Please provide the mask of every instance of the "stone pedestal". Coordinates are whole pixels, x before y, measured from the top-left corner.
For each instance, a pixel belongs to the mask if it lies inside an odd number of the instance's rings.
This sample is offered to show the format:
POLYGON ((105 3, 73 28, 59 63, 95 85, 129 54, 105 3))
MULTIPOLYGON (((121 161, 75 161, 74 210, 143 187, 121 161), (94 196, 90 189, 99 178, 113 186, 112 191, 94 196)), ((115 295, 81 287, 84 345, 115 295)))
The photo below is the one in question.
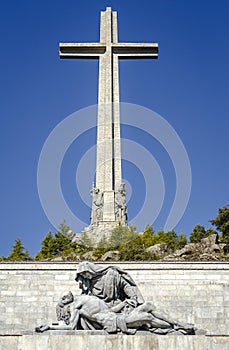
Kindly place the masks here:
POLYGON ((75 349, 80 350, 84 350, 88 349, 93 350, 137 350, 141 349, 148 350, 229 350, 229 337, 217 336, 218 337, 196 336, 159 336, 146 334, 124 335, 105 335, 100 332, 90 332, 90 331, 82 333, 78 331, 74 332, 62 333, 38 334, 24 335, 0 336, 0 350, 70 350, 75 349))
POLYGON ((114 222, 115 220, 115 195, 114 191, 107 191, 105 192, 104 193, 104 200, 103 217, 103 222, 114 222))
MULTIPOLYGON (((194 323, 198 329, 207 329, 207 335, 218 336, 229 335, 229 263, 209 262, 118 262, 109 262, 109 265, 117 266, 129 273, 138 286, 146 301, 152 301, 159 310, 166 310, 172 318, 176 318, 183 322, 194 323)), ((5 263, 1 262, 0 267, 0 279, 1 283, 0 294, 0 334, 11 335, 20 334, 26 330, 34 330, 36 326, 50 324, 57 319, 55 309, 61 296, 70 291, 74 294, 80 293, 78 285, 75 281, 77 262, 23 262, 5 263)), ((0 346, 1 350, 6 348, 0 346)), ((207 349, 207 347, 199 350, 207 349)))
POLYGON ((87 226, 84 231, 91 240, 94 246, 96 246, 99 242, 101 239, 105 237, 108 240, 111 235, 112 231, 116 226, 117 228, 118 222, 116 221, 105 221, 101 222, 96 223, 98 224, 87 226))

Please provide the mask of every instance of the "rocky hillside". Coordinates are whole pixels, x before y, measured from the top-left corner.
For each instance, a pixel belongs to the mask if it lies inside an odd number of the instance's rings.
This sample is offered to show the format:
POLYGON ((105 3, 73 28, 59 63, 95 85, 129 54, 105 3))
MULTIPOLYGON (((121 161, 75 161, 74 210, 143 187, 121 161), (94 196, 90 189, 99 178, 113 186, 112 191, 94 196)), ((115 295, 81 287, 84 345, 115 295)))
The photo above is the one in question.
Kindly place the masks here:
MULTIPOLYGON (((226 244, 222 243, 219 243, 218 236, 217 234, 213 234, 205 238, 204 238, 198 243, 188 243, 181 249, 175 250, 172 254, 166 243, 162 243, 156 244, 146 248, 146 253, 148 253, 148 260, 171 261, 225 261, 229 260, 229 256, 225 252, 225 248, 226 244)), ((100 257, 96 256, 96 250, 91 250, 81 255, 79 255, 72 253, 71 256, 59 257, 51 260, 56 261, 62 261, 71 260, 80 261, 84 260, 97 261, 117 261, 121 260, 121 255, 118 250, 114 250, 108 251, 100 257)))

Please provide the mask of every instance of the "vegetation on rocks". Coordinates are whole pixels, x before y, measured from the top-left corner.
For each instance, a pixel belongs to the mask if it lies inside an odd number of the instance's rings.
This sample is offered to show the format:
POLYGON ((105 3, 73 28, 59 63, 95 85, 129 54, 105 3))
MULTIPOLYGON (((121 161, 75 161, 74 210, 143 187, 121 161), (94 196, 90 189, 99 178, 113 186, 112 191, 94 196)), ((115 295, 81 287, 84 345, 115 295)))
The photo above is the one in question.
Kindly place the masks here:
POLYGON ((34 260, 69 261, 90 260, 115 261, 120 260, 124 261, 181 260, 229 260, 229 205, 218 209, 218 217, 209 221, 216 229, 216 230, 211 227, 207 229, 200 224, 195 225, 190 235, 190 243, 184 233, 177 234, 174 230, 166 232, 162 230, 155 232, 151 226, 147 225, 142 233, 138 233, 135 226, 122 226, 120 223, 112 232, 109 239, 103 236, 95 248, 94 248, 90 238, 84 231, 81 235, 80 239, 74 240, 75 235, 65 221, 61 223, 56 233, 48 232, 42 241, 40 249, 37 253, 34 258, 30 257, 28 250, 26 250, 19 238, 16 240, 8 257, 0 257, 0 261, 23 261, 34 260))

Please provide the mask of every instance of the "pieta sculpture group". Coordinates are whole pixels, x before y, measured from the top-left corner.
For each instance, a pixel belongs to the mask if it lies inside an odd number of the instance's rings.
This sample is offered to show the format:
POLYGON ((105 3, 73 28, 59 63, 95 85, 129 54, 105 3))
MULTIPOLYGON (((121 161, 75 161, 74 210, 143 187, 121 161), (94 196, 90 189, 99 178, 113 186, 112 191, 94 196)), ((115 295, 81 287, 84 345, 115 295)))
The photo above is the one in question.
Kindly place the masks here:
POLYGON ((193 324, 185 324, 173 319, 166 313, 156 308, 152 302, 145 302, 136 284, 128 273, 117 267, 112 266, 104 267, 86 261, 79 263, 75 279, 78 283, 82 293, 81 295, 73 295, 71 291, 63 295, 56 307, 56 311, 58 323, 36 327, 36 332, 42 332, 50 330, 102 330, 110 334, 115 333, 134 334, 138 331, 147 331, 156 334, 166 335, 164 334, 191 335, 195 334, 196 329, 193 324))

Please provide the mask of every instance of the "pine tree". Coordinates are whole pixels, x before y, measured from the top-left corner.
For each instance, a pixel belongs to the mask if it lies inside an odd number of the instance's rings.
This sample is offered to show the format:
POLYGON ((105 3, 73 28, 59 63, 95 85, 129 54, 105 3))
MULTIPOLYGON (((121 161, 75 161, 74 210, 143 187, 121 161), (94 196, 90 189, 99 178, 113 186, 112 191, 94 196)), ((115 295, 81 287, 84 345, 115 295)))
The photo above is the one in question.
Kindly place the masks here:
POLYGON ((25 251, 25 249, 20 239, 21 238, 19 238, 15 240, 15 244, 12 246, 12 250, 10 254, 7 259, 7 260, 18 261, 27 260, 31 260, 31 258, 27 249, 25 251))
POLYGON ((193 243, 197 243, 201 241, 201 239, 206 238, 208 235, 206 233, 205 227, 199 224, 197 224, 193 229, 193 231, 190 236, 190 242, 193 243))
POLYGON ((55 253, 56 249, 55 244, 55 240, 50 231, 46 236, 42 242, 41 249, 37 254, 35 258, 35 260, 43 260, 50 259, 55 257, 55 253))
POLYGON ((68 225, 67 225, 65 219, 59 226, 57 234, 56 232, 54 237, 55 241, 55 254, 56 256, 60 255, 61 256, 65 256, 70 254, 75 251, 74 250, 73 245, 74 247, 73 241, 72 243, 73 234, 68 225))
POLYGON ((58 231, 53 235, 50 231, 46 236, 42 242, 40 251, 36 254, 35 260, 40 260, 53 259, 57 257, 61 257, 69 259, 76 254, 81 253, 82 247, 80 251, 80 245, 76 242, 72 242, 73 234, 69 227, 64 220, 59 226, 58 231))
POLYGON ((122 226, 120 222, 112 231, 111 235, 108 242, 110 249, 116 249, 125 243, 131 241, 135 239, 140 235, 138 234, 140 233, 136 232, 136 228, 135 226, 131 226, 127 227, 128 226, 122 226))
POLYGON ((143 234, 139 237, 141 237, 141 242, 144 246, 146 248, 155 244, 155 235, 154 237, 155 232, 152 227, 153 226, 147 225, 144 230, 143 234))
POLYGON ((184 233, 180 233, 180 234, 177 238, 176 245, 176 249, 180 249, 184 247, 187 243, 187 238, 185 234, 184 233))
POLYGON ((73 238, 73 233, 68 225, 67 225, 65 220, 62 221, 64 222, 61 222, 58 228, 58 232, 62 234, 62 235, 71 239, 73 238))
POLYGON ((229 204, 219 209, 218 210, 218 216, 214 219, 209 221, 217 228, 215 229, 219 230, 222 234, 223 242, 229 245, 229 204))

